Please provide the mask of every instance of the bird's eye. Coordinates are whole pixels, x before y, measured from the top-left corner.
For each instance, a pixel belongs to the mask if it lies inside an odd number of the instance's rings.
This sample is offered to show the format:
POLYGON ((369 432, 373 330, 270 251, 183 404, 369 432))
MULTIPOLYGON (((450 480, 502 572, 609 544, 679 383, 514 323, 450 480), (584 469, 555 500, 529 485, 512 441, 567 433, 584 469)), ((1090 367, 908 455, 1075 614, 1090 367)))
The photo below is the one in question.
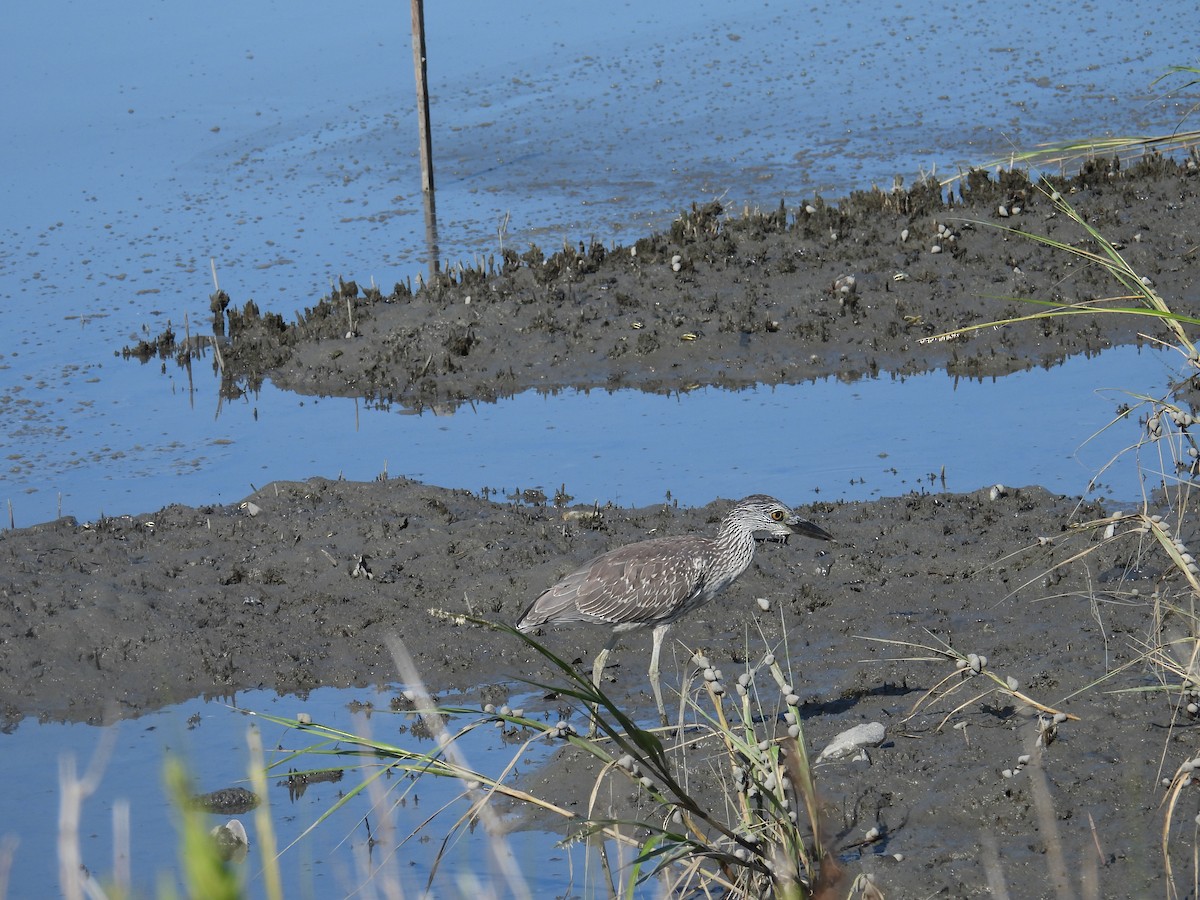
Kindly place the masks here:
POLYGON ((773 521, 781 521, 785 518, 783 511, 776 509, 771 512, 771 517, 773 521))

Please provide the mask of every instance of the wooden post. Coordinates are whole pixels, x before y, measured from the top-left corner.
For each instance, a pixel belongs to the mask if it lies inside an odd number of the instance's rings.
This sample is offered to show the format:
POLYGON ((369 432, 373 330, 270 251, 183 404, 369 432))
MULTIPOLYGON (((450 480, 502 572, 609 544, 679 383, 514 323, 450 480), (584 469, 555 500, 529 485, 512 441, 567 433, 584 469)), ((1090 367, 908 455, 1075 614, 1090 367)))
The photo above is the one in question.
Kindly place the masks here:
POLYGON ((434 190, 424 191, 425 223, 427 251, 431 280, 437 276, 440 270, 440 253, 437 226, 435 196, 434 190))
POLYGON ((412 32, 412 42, 418 109, 419 136, 422 177, 422 190, 427 194, 431 194, 434 190, 428 93, 426 74, 426 50, 423 8, 423 0, 411 0, 412 32))

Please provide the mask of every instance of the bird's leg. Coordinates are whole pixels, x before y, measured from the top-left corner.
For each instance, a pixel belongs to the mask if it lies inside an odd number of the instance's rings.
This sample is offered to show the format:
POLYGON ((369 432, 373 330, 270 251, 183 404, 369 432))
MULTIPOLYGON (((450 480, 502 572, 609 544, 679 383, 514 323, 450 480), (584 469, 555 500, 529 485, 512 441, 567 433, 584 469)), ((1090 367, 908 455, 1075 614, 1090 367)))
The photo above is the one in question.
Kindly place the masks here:
MULTIPOLYGON (((592 682, 595 688, 599 690, 607 659, 618 640, 618 632, 613 632, 608 641, 594 661, 592 673, 592 682)), ((595 737, 597 729, 596 719, 598 711, 598 704, 592 704, 592 721, 588 737, 595 737)))
POLYGON ((660 672, 659 665, 659 660, 662 642, 670 624, 662 624, 654 627, 653 632, 653 638, 652 653, 649 674, 652 689, 661 723, 664 727, 668 725, 668 720, 663 702, 659 677, 660 672))
POLYGON ((592 681, 594 686, 599 690, 607 659, 612 649, 612 645, 616 641, 610 641, 610 643, 603 648, 595 659, 592 672, 592 681))

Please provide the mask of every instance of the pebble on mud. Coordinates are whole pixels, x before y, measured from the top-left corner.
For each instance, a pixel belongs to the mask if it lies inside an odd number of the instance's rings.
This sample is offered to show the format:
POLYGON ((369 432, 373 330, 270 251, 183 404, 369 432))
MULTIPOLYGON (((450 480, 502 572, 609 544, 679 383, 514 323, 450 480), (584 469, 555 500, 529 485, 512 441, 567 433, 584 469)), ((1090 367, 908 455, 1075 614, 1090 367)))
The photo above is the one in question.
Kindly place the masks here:
POLYGON ((838 734, 819 754, 814 764, 850 757, 853 761, 866 760, 865 748, 882 745, 886 738, 886 727, 880 723, 872 722, 857 725, 838 734))
POLYGON ((218 854, 223 861, 242 861, 247 857, 249 845, 246 829, 238 819, 230 819, 226 824, 214 826, 210 833, 217 849, 218 854))

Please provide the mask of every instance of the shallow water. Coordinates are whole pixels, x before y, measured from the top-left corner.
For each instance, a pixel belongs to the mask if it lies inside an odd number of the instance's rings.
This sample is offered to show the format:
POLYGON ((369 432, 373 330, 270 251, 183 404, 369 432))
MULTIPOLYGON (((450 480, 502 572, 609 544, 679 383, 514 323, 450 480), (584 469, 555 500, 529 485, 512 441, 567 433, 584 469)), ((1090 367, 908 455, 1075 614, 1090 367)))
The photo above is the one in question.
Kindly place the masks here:
MULTIPOLYGON (((268 429, 253 429, 201 391, 190 409, 177 374, 168 388, 144 367, 111 356, 119 347, 168 324, 206 320, 213 259, 222 286, 239 304, 250 298, 285 315, 316 300, 339 275, 387 287, 424 269, 427 249, 418 174, 407 16, 397 6, 364 2, 350 14, 309 2, 288 9, 220 3, 200 11, 135 1, 120 12, 75 2, 17 8, 0 41, 12 82, 0 100, 10 139, 0 143, 0 165, 22 176, 0 183, 0 335, 0 425, 6 460, 0 491, 18 523, 149 511, 169 502, 219 502, 244 496, 248 481, 356 471, 371 478, 388 459, 392 473, 422 476, 431 466, 355 440, 366 460, 348 467, 344 448, 326 443, 322 455, 283 461, 268 429), (230 440, 244 461, 227 471, 230 440)), ((1134 132, 1168 132, 1178 126, 1188 100, 1165 99, 1149 82, 1192 52, 1174 22, 1182 6, 1040 3, 1018 8, 1022 28, 996 36, 994 8, 981 3, 927 3, 883 12, 862 2, 803 9, 778 1, 740 8, 701 2, 558 10, 539 4, 445 5, 427 15, 441 252, 450 261, 534 241, 551 248, 563 240, 628 241, 665 224, 689 202, 720 196, 734 207, 847 191, 995 158, 1048 141, 1134 132)), ((696 504, 737 490, 722 483, 693 494, 673 472, 634 486, 567 482, 581 496, 624 502, 653 502, 666 490, 696 504)), ((303 401, 266 391, 253 406, 270 420, 306 418, 309 432, 347 432, 352 417, 341 403, 303 401)), ((446 487, 563 480, 554 472, 485 476, 469 463, 446 475, 446 487)), ((862 443, 846 418, 821 428, 821 443, 855 453, 862 443)), ((515 400, 507 409, 510 436, 544 430, 516 413, 537 404, 515 400)), ((928 464, 962 467, 949 457, 928 464)))
MULTIPOLYGON (((322 477, 370 480, 385 472, 434 484, 508 493, 538 486, 550 496, 562 485, 578 501, 644 506, 671 496, 690 506, 765 490, 794 502, 894 496, 914 489, 968 491, 992 484, 1039 484, 1065 494, 1087 494, 1091 476, 1141 434, 1136 420, 1106 429, 1129 392, 1161 393, 1180 365, 1175 355, 1125 346, 1055 366, 982 381, 954 378, 943 373, 762 387, 738 391, 709 388, 666 397, 629 390, 522 394, 500 402, 465 405, 451 413, 410 415, 349 399, 298 397, 267 386, 257 395, 217 407, 215 378, 200 376, 191 395, 179 371, 167 379, 147 375, 144 403, 159 407, 152 426, 133 413, 119 424, 94 422, 105 448, 88 459, 63 459, 45 446, 10 453, 13 485, 31 491, 12 498, 18 525, 57 515, 58 496, 38 486, 54 471, 65 513, 152 511, 173 502, 195 504, 236 502, 270 481, 322 477)), ((1104 474, 1096 494, 1130 502, 1143 493, 1137 467, 1125 464, 1104 474)))
MULTIPOLYGON (((82 777, 94 755, 111 754, 93 795, 85 801, 79 832, 83 858, 95 877, 106 884, 114 868, 114 805, 127 802, 130 822, 127 867, 133 874, 133 889, 151 897, 161 874, 178 884, 179 824, 166 799, 163 766, 168 754, 185 761, 198 794, 239 785, 249 789, 246 732, 253 722, 260 729, 267 763, 280 766, 268 772, 268 796, 277 846, 283 850, 378 768, 368 760, 312 754, 287 761, 289 752, 321 744, 317 739, 261 719, 247 717, 234 707, 287 718, 305 711, 314 721, 423 754, 434 751, 434 742, 411 734, 411 717, 387 711, 397 690, 318 690, 301 699, 260 691, 242 692, 225 703, 194 700, 102 729, 84 725, 26 722, 0 739, 8 782, 4 833, 19 837, 8 879, 8 897, 50 896, 58 882, 56 852, 59 781, 56 759, 71 754, 82 777), (298 791, 286 785, 287 772, 339 766, 346 766, 340 781, 311 782, 298 791)), ((366 793, 335 813, 283 855, 284 896, 348 896, 363 883, 371 833, 381 842, 371 851, 369 864, 400 880, 406 892, 418 892, 429 877, 439 843, 465 809, 458 781, 425 776, 415 781, 405 777, 384 779, 382 802, 376 807, 366 793), (422 823, 445 805, 446 809, 426 828, 422 823), (386 822, 394 828, 394 841, 386 841, 386 822)), ((545 836, 518 832, 508 837, 509 849, 536 897, 568 884, 572 865, 582 865, 582 851, 563 848, 547 853, 545 836)), ((504 739, 497 728, 485 725, 457 743, 469 764, 481 773, 498 775, 517 754, 521 741, 504 739)), ((451 879, 475 877, 487 885, 493 879, 487 834, 480 827, 455 839, 442 864, 451 879)), ((213 825, 237 818, 248 831, 252 854, 241 865, 249 897, 264 897, 260 835, 253 811, 210 816, 213 825)), ((538 743, 517 772, 546 758, 545 744, 538 743)))

